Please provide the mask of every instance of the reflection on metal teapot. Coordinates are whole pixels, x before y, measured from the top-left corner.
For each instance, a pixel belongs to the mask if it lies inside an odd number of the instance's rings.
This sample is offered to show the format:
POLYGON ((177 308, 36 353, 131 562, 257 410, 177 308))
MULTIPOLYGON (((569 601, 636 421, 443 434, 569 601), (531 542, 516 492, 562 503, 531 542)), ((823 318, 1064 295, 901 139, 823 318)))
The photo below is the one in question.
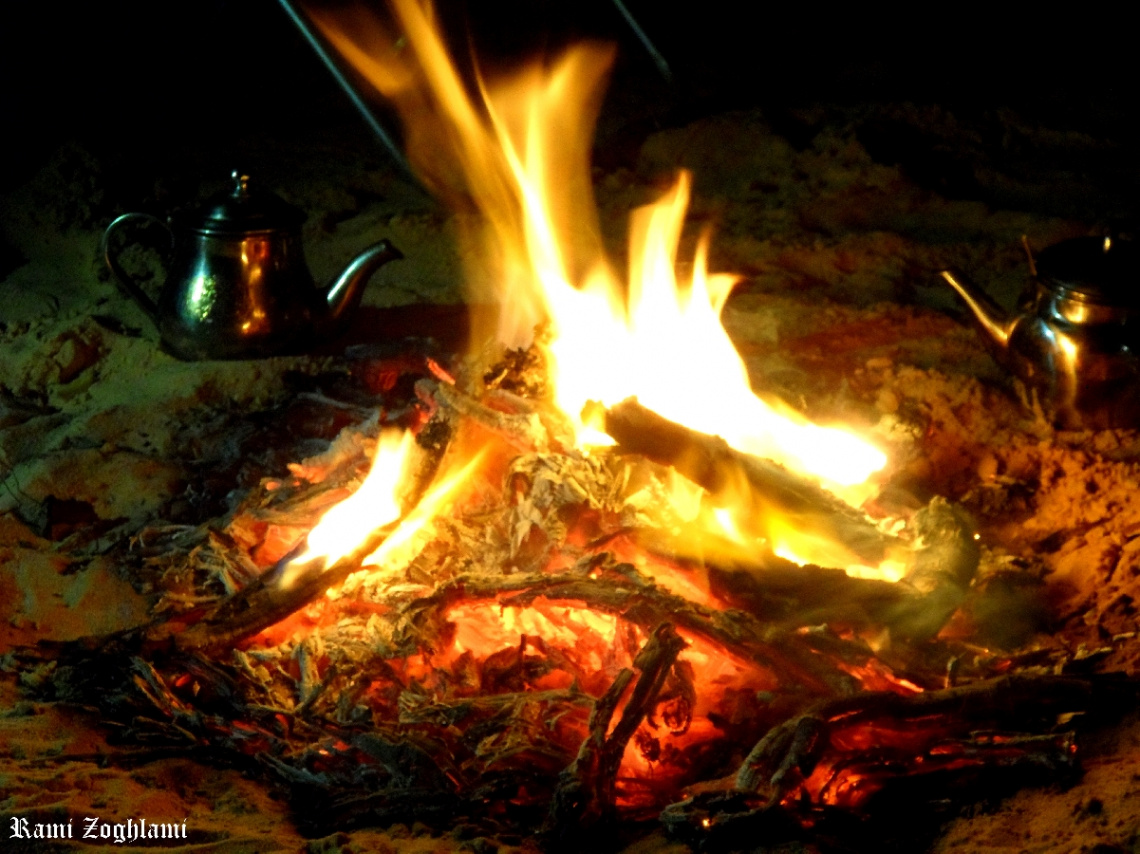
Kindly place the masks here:
POLYGON ((1010 315, 1002 309, 984 292, 953 270, 940 273, 965 301, 994 356, 1035 393, 1044 411, 1066 430, 1140 426, 1140 288, 1140 254, 1132 241, 1103 237, 1087 237, 1063 241, 1040 252, 1020 301, 1020 313, 1010 315))
POLYGON ((303 352, 342 332, 359 304, 367 281, 383 264, 403 256, 384 239, 361 252, 326 289, 315 286, 304 259, 301 236, 304 213, 272 194, 251 187, 249 177, 234 171, 232 190, 211 200, 189 220, 176 229, 145 213, 127 213, 114 220, 103 234, 102 253, 121 288, 134 299, 155 323, 167 351, 186 360, 262 357, 303 352), (166 281, 154 302, 121 267, 111 237, 127 226, 154 223, 168 231, 171 245, 166 281))

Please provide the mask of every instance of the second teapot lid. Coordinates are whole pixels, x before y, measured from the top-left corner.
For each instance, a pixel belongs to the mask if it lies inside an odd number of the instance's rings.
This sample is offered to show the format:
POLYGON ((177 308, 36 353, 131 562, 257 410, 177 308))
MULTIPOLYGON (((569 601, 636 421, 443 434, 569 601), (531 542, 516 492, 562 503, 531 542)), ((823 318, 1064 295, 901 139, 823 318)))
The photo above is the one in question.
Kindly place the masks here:
POLYGON ((1063 241, 1045 249, 1036 257, 1037 275, 1048 283, 1083 296, 1092 301, 1125 306, 1140 305, 1140 252, 1131 240, 1112 237, 1082 237, 1063 241))
POLYGON ((260 189, 251 180, 248 174, 235 170, 232 174, 232 186, 230 190, 212 197, 195 216, 190 226, 200 231, 231 234, 285 230, 294 231, 300 228, 306 217, 301 210, 289 204, 272 192, 260 189))

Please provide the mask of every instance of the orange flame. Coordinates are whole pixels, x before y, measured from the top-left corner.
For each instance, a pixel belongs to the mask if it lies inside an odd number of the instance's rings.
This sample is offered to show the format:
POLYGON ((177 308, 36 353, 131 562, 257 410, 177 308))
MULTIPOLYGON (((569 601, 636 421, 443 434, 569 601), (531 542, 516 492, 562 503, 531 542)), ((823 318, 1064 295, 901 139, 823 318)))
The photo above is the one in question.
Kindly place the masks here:
MULTIPOLYGON (((762 401, 752 393, 746 369, 718 319, 735 279, 706 271, 707 239, 698 246, 691 280, 678 284, 674 268, 689 192, 689 179, 683 173, 662 200, 635 213, 632 226, 628 299, 602 251, 590 182, 589 149, 601 88, 612 55, 609 49, 591 44, 575 46, 549 65, 533 64, 503 83, 477 82, 482 103, 474 103, 426 7, 415 0, 392 0, 391 7, 405 38, 388 38, 380 21, 363 10, 317 14, 317 23, 340 52, 398 107, 406 123, 411 160, 428 185, 445 196, 472 201, 479 217, 462 217, 469 285, 492 282, 500 311, 497 335, 507 345, 524 344, 538 321, 549 321, 554 336, 549 345, 557 403, 574 420, 591 399, 612 405, 631 395, 666 417, 703 432, 721 435, 738 449, 776 459, 840 491, 864 480, 887 461, 881 451, 847 431, 813 425, 787 407, 762 401)), ((580 443, 606 441, 580 423, 580 443)))
MULTIPOLYGON (((398 35, 364 7, 313 12, 314 20, 341 54, 397 107, 405 123, 410 161, 427 186, 450 203, 456 214, 471 301, 500 305, 495 330, 475 330, 476 345, 492 334, 508 347, 526 345, 540 322, 549 325, 547 348, 555 401, 576 427, 578 445, 613 444, 582 414, 633 396, 664 417, 703 433, 718 435, 741 451, 772 459, 813 478, 856 506, 872 493, 868 478, 887 463, 880 450, 847 430, 812 424, 785 404, 760 399, 752 391, 747 369, 719 320, 736 278, 708 272, 708 234, 698 240, 689 278, 677 280, 676 265, 691 185, 685 172, 659 201, 635 211, 631 221, 628 286, 618 279, 603 249, 592 190, 589 157, 595 119, 613 50, 596 44, 575 45, 551 62, 530 64, 506 80, 489 81, 480 75, 469 87, 449 55, 429 4, 420 0, 389 0, 398 35)), ((806 540, 788 522, 787 535, 767 545, 797 562, 849 559, 843 547, 806 540)), ((855 572, 897 578, 900 567, 855 568, 855 572)), ((722 517, 718 525, 733 539, 740 533, 722 517)), ((673 491, 684 505, 685 489, 673 491)))

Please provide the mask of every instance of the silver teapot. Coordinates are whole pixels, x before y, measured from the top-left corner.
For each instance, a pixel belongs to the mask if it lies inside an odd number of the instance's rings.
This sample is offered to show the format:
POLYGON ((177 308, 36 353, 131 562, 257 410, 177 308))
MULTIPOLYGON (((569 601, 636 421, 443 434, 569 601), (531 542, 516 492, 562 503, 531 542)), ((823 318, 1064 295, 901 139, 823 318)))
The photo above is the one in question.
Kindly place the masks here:
POLYGON ((185 360, 251 358, 304 352, 342 332, 359 304, 368 278, 385 263, 403 256, 385 239, 360 252, 326 289, 316 286, 304 259, 301 236, 304 214, 272 193, 254 188, 248 176, 234 171, 232 189, 208 201, 204 207, 173 228, 149 214, 127 213, 114 220, 103 234, 102 255, 122 289, 138 303, 156 325, 166 350, 185 360), (166 280, 155 302, 121 267, 111 237, 126 226, 154 223, 167 230, 171 243, 166 280))
POLYGON ((1031 260, 1031 274, 1021 298, 1018 313, 1007 314, 987 294, 955 271, 942 271, 941 276, 952 286, 971 310, 977 326, 996 359, 1022 380, 1054 423, 1066 429, 1095 429, 1140 426, 1140 251, 1130 240, 1107 237, 1083 237, 1056 243, 1031 260))

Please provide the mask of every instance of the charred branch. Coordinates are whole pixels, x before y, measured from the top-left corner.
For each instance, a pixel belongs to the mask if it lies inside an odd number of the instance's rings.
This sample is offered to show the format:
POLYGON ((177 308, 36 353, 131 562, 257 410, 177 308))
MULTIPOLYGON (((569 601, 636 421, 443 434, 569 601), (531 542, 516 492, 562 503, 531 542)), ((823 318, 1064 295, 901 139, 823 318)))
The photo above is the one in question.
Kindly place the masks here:
POLYGON ((833 841, 842 850, 915 850, 917 833, 930 833, 939 818, 969 802, 1004 795, 1022 786, 1071 780, 1078 771, 1079 752, 1074 727, 1087 717, 1121 715, 1134 705, 1139 687, 1135 681, 1110 677, 1078 678, 1018 674, 951 689, 908 695, 873 693, 824 701, 772 729, 758 742, 732 781, 708 785, 664 809, 661 819, 670 832, 702 848, 720 850, 760 832, 771 843, 803 837, 833 841))
MULTIPOLYGON (((408 604, 403 610, 409 634, 420 637, 424 627, 444 614, 449 607, 464 601, 494 599, 503 605, 527 606, 540 598, 553 601, 576 601, 593 610, 616 615, 648 631, 668 621, 678 628, 704 638, 726 654, 752 662, 773 672, 783 685, 813 697, 847 695, 857 690, 857 681, 811 649, 797 633, 772 627, 747 613, 735 610, 723 611, 705 607, 662 589, 627 564, 609 564, 609 556, 602 554, 580 563, 573 570, 560 574, 466 575, 440 585, 432 594, 408 604)), ((852 645, 851 654, 869 657, 870 652, 860 645, 852 645)))
POLYGON ((670 624, 664 623, 656 628, 634 661, 634 667, 640 672, 617 723, 611 728, 612 719, 633 678, 633 671, 627 669, 620 672, 604 695, 597 700, 589 722, 589 735, 582 745, 577 758, 563 773, 554 796, 546 832, 565 841, 568 833, 580 831, 612 817, 616 806, 615 787, 618 771, 628 743, 641 723, 652 714, 658 697, 679 653, 687 645, 670 624))
POLYGON ((771 730, 756 744, 736 775, 736 787, 742 790, 771 792, 774 799, 782 797, 791 786, 802 782, 833 747, 836 734, 870 724, 887 733, 867 749, 870 754, 890 751, 891 730, 900 729, 907 734, 899 739, 912 746, 918 740, 916 755, 940 740, 961 739, 978 730, 988 729, 1029 735, 1051 733, 1060 715, 1095 710, 1105 714, 1135 699, 1139 685, 1120 679, 1097 680, 1029 675, 1010 675, 962 686, 908 695, 874 692, 824 701, 771 730), (925 731, 928 737, 915 736, 925 731))

